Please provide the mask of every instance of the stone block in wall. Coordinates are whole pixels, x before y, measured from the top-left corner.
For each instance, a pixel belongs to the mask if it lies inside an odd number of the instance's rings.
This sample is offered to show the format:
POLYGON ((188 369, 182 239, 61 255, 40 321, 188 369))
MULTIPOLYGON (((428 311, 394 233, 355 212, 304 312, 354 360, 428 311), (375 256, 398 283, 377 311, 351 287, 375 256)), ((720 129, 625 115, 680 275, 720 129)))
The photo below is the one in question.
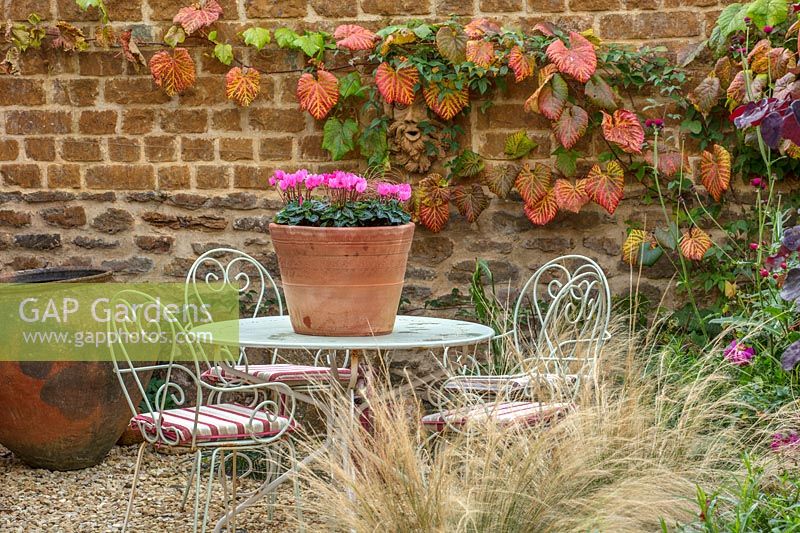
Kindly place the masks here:
POLYGON ((0 141, 0 160, 5 161, 11 161, 16 160, 19 154, 19 146, 16 140, 10 139, 4 139, 0 141))
POLYGON ((24 188, 32 188, 41 187, 42 183, 42 178, 40 169, 37 165, 31 164, 5 164, 0 166, 0 175, 2 175, 3 183, 8 186, 14 186, 24 188))
POLYGON ((81 184, 80 166, 77 164, 52 164, 47 166, 47 181, 48 187, 53 189, 64 188, 79 188, 81 184))
POLYGON ((56 78, 51 80, 51 89, 52 103, 62 105, 78 107, 91 106, 95 105, 99 94, 99 80, 89 78, 67 79, 60 79, 56 78))
POLYGON ((426 15, 431 13, 430 0, 361 0, 361 8, 364 13, 380 15, 426 15))
POLYGON ((80 113, 79 122, 79 132, 83 134, 92 135, 103 135, 112 134, 116 132, 118 117, 117 112, 112 110, 87 110, 80 113))
POLYGON ((71 228, 85 226, 87 219, 85 209, 81 206, 60 206, 43 209, 39 214, 46 224, 66 228, 71 228))
POLYGON ((71 113, 66 111, 20 110, 22 111, 9 111, 5 114, 6 118, 6 133, 14 135, 39 135, 62 134, 71 132, 71 113))
POLYGON ((196 165, 196 186, 200 189, 225 189, 229 187, 230 183, 228 168, 220 166, 196 165))
POLYGON ((73 200, 76 198, 76 194, 66 191, 36 191, 22 194, 21 199, 26 202, 34 204, 43 203, 50 203, 65 202, 73 200))
POLYGON ((226 218, 214 215, 186 216, 181 216, 150 211, 143 214, 142 219, 149 224, 155 227, 169 228, 174 230, 183 229, 191 229, 205 231, 220 231, 225 229, 228 223, 226 218))
POLYGON ((175 241, 174 237, 166 235, 137 235, 134 239, 136 246, 141 250, 152 253, 166 253, 170 251, 175 241))
POLYGON ((0 106, 38 106, 46 103, 45 90, 46 80, 40 79, 9 76, 0 77, 0 106))
POLYGON ((0 226, 18 228, 31 225, 31 214, 27 212, 3 209, 4 210, 0 210, 0 226))
POLYGON ((413 240, 410 255, 412 262, 421 264, 427 266, 436 267, 453 255, 455 244, 450 238, 444 235, 435 235, 423 230, 417 230, 413 240))
POLYGON ((86 171, 86 184, 89 189, 133 190, 152 189, 155 187, 155 173, 152 165, 114 164, 109 165, 98 165, 90 166, 86 171))
MULTIPOLYGON (((486 262, 493 274, 495 283, 510 282, 515 282, 519 277, 519 267, 509 261, 490 259, 486 262)), ((455 283, 463 284, 467 284, 471 281, 477 261, 473 260, 463 260, 454 264, 447 275, 448 280, 455 283)))
POLYGON ((149 272, 154 268, 154 263, 152 259, 141 256, 134 256, 126 259, 117 259, 102 261, 101 266, 120 274, 141 274, 149 272))
POLYGON ((173 166, 161 167, 158 170, 158 188, 162 190, 181 190, 190 188, 190 167, 187 165, 171 165, 173 166))
POLYGON ((113 235, 131 229, 134 224, 134 217, 127 211, 115 208, 109 208, 92 220, 91 226, 101 232, 113 235))
POLYGON ((323 17, 330 18, 353 18, 357 16, 357 1, 329 0, 309 0, 309 4, 316 14, 323 17))
MULTIPOLYGON (((37 161, 54 161, 56 156, 55 138, 51 137, 26 137, 24 141, 25 153, 28 158, 37 161)), ((15 143, 17 141, 11 141, 15 143)))
POLYGON ((61 234, 43 233, 38 234, 18 234, 14 235, 13 243, 17 246, 26 249, 44 251, 56 249, 62 247, 61 234))
POLYGON ((93 250, 102 249, 110 249, 119 247, 120 243, 119 241, 106 240, 101 238, 93 238, 81 235, 74 238, 72 242, 75 246, 85 249, 93 250))
POLYGON ((283 0, 279 1, 271 0, 250 0, 244 4, 247 17, 254 18, 302 18, 306 16, 307 12, 307 0, 283 0))

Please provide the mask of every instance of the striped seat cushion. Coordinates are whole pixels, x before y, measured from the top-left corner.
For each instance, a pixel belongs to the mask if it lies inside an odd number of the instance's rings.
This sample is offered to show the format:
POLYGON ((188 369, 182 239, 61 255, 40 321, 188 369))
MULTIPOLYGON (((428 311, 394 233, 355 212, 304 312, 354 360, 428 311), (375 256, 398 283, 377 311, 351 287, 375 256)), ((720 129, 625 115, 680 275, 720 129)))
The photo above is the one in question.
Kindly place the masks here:
POLYGON ((512 426, 528 426, 548 421, 566 412, 572 405, 567 403, 553 403, 515 401, 511 402, 492 402, 453 409, 427 415, 422 418, 422 423, 425 428, 434 432, 440 432, 445 430, 449 427, 460 429, 468 425, 491 422, 505 427, 512 426))
MULTIPOLYGON (((247 373, 267 382, 278 382, 290 385, 300 385, 334 380, 334 373, 330 367, 320 366, 285 364, 268 364, 264 365, 238 365, 234 367, 238 371, 247 373)), ((217 383, 221 381, 220 376, 229 381, 239 381, 237 376, 226 376, 222 367, 216 366, 202 373, 202 380, 211 383, 217 383)), ((338 368, 339 381, 346 382, 350 380, 351 374, 351 368, 338 368)))
POLYGON ((192 439, 194 431, 198 441, 238 440, 251 438, 255 436, 262 438, 276 435, 285 429, 292 430, 296 429, 296 424, 287 418, 259 411, 254 415, 250 428, 250 417, 255 412, 253 408, 233 403, 200 406, 198 419, 195 427, 196 407, 181 408, 165 410, 161 413, 140 414, 131 419, 130 426, 152 436, 157 435, 157 428, 160 421, 163 435, 171 441, 188 444, 192 439))

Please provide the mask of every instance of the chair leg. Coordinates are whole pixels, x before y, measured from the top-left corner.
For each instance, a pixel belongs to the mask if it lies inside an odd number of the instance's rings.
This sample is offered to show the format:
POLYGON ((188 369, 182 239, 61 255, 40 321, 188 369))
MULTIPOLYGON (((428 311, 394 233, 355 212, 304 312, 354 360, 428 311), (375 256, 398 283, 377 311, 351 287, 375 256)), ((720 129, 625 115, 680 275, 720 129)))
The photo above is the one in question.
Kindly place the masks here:
MULTIPOLYGON (((196 471, 194 476, 195 488, 194 520, 193 521, 193 532, 197 532, 199 517, 200 497, 202 482, 201 473, 202 463, 201 465, 202 452, 198 449, 196 453, 196 462, 195 460, 196 471)), ((213 472, 209 475, 213 476, 213 472)))
MULTIPOLYGON (((299 475, 295 475, 293 478, 293 483, 296 511, 299 522, 299 530, 304 533, 305 527, 300 487, 299 475)), ((296 456, 296 450, 293 443, 287 440, 285 443, 288 451, 289 461, 289 468, 292 468, 295 464, 297 459, 296 456)))
POLYGON ((220 450, 218 448, 213 450, 209 469, 209 477, 206 491, 206 495, 201 532, 205 533, 207 525, 214 479, 215 475, 214 475, 217 463, 217 457, 220 450))
POLYGON ((136 487, 137 485, 145 448, 148 443, 144 442, 140 444, 134 471, 134 478, 132 484, 122 530, 123 532, 127 531, 127 528, 132 510, 136 487))
POLYGON ((201 460, 201 452, 199 451, 195 454, 195 458, 189 473, 189 475, 183 494, 180 507, 180 511, 185 511, 186 504, 188 500, 188 496, 195 477, 196 472, 198 469, 199 464, 201 460))

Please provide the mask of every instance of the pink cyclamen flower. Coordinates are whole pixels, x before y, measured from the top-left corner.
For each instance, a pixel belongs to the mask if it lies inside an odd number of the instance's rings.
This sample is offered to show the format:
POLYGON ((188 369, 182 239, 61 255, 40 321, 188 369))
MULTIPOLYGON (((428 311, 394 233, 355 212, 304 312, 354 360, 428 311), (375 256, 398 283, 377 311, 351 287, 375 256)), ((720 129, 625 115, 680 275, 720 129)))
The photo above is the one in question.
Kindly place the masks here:
POLYGON ((796 431, 792 431, 785 434, 781 433, 775 433, 772 437, 772 441, 770 446, 773 451, 780 451, 790 447, 796 447, 800 442, 800 436, 796 431))
POLYGON ((733 340, 725 349, 723 353, 725 359, 737 366, 745 366, 750 364, 755 355, 754 349, 743 344, 737 340, 733 340))
POLYGON ((397 193, 397 199, 404 202, 410 199, 412 194, 412 190, 410 184, 405 183, 399 185, 397 193))
POLYGON ((355 188, 355 190, 359 193, 364 193, 367 189, 367 182, 365 179, 361 178, 360 180, 356 181, 355 188))

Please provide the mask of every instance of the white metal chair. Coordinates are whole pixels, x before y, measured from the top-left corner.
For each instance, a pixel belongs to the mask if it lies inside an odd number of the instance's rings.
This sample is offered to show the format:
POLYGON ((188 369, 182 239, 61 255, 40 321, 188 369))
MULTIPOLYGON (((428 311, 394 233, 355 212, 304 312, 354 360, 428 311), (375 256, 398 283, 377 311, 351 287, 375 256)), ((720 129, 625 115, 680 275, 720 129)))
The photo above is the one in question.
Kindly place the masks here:
MULTIPOLYGON (((206 252, 197 258, 187 274, 185 285, 185 302, 200 301, 198 284, 219 286, 223 284, 236 290, 245 298, 249 297, 252 309, 246 314, 254 318, 272 310, 283 316, 285 308, 277 285, 265 267, 257 260, 244 252, 230 248, 218 248, 206 252)), ((294 390, 307 391, 317 389, 327 384, 337 382, 348 383, 352 378, 349 362, 349 353, 345 352, 341 363, 336 360, 337 353, 318 351, 314 354, 312 365, 298 364, 282 361, 278 352, 273 350, 270 362, 266 364, 250 364, 243 346, 237 354, 228 354, 230 363, 235 363, 235 369, 268 382, 283 383, 294 390)), ((225 374, 224 367, 217 365, 203 370, 202 379, 219 385, 237 385, 243 383, 237 377, 225 374)))
MULTIPOLYGON (((115 312, 108 324, 108 336, 114 369, 133 415, 131 427, 139 430, 145 440, 139 448, 123 529, 127 530, 146 446, 188 448, 195 456, 189 483, 195 482, 194 531, 198 529, 199 522, 206 531, 214 478, 218 476, 224 488, 225 522, 234 524, 236 512, 246 506, 236 504, 238 467, 242 458, 252 467, 252 461, 245 452, 263 454, 268 463, 276 466, 282 453, 293 463, 296 457, 291 435, 299 427, 294 416, 295 404, 289 387, 281 383, 270 383, 220 387, 200 380, 202 368, 213 364, 203 346, 192 341, 192 337, 174 312, 149 295, 131 289, 120 292, 111 299, 111 309, 126 309, 125 313, 115 312), (168 340, 158 342, 162 349, 154 358, 161 362, 137 362, 134 347, 146 336, 168 340), (200 522, 200 497, 202 486, 202 454, 211 455, 202 521, 200 522), (162 317, 169 318, 159 322, 149 322, 138 309, 144 304, 158 306, 162 317), (151 399, 145 394, 153 371, 164 372, 164 381, 151 399), (229 494, 227 485, 226 464, 231 468, 233 487, 229 494), (143 398, 141 413, 133 399, 143 398), (190 396, 196 396, 196 405, 187 405, 190 396), (224 400, 227 395, 235 395, 236 400, 224 400)), ((296 502, 300 513, 299 486, 295 485, 296 502)), ((247 475, 252 468, 240 475, 247 475)))
POLYGON ((513 329, 498 336, 507 340, 510 345, 505 355, 511 363, 512 373, 496 375, 487 374, 479 370, 471 375, 457 375, 446 380, 442 388, 445 404, 453 405, 453 401, 460 402, 457 406, 423 417, 423 425, 431 431, 440 432, 449 429, 459 431, 472 422, 489 419, 505 424, 537 424, 558 416, 573 406, 575 397, 586 383, 596 384, 597 360, 603 345, 608 340, 611 305, 610 291, 605 274, 596 262, 581 255, 567 255, 550 261, 538 269, 523 287, 512 312, 513 329))

